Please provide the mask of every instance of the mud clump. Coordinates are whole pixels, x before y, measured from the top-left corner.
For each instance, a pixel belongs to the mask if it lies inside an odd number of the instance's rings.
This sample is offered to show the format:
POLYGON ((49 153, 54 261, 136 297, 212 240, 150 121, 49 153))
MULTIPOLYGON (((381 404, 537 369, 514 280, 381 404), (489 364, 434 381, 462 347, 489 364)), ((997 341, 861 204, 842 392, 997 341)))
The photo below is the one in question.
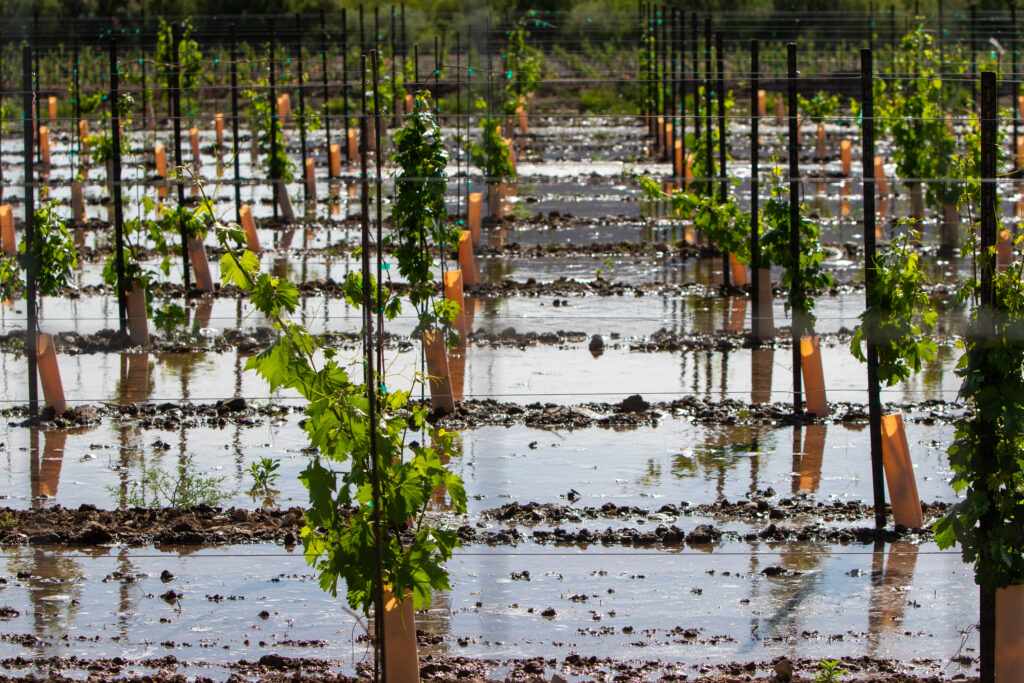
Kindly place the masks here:
MULTIPOLYGON (((265 542, 286 543, 289 534, 294 541, 304 521, 303 509, 245 511, 244 516, 236 514, 235 508, 225 510, 219 507, 199 506, 187 512, 173 508, 124 508, 113 510, 99 510, 90 504, 74 509, 58 506, 26 510, 0 508, 0 516, 6 515, 10 522, 0 533, 0 545, 42 545, 97 546, 118 543, 130 546, 157 545, 196 545, 265 542)), ((165 582, 174 578, 172 573, 160 576, 165 582)))

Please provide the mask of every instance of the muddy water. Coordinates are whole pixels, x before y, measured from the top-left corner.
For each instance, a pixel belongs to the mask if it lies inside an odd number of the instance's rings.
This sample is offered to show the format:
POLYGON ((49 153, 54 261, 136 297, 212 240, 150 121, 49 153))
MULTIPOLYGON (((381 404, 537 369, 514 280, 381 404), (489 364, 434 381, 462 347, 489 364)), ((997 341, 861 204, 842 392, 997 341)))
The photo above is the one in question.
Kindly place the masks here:
MULTIPOLYGON (((671 170, 667 163, 654 161, 641 153, 642 126, 588 126, 572 125, 535 129, 531 138, 521 143, 532 157, 519 163, 519 200, 514 204, 518 216, 529 217, 552 212, 598 218, 606 216, 640 216, 645 210, 643 202, 636 202, 637 188, 625 176, 636 172, 665 177, 671 170)), ((823 164, 812 161, 801 166, 807 180, 801 194, 812 215, 822 222, 827 242, 859 238, 861 185, 853 180, 837 179, 839 161, 831 160, 823 164)), ((228 151, 214 153, 212 130, 200 130, 201 155, 198 171, 206 184, 206 194, 215 199, 217 212, 233 218, 233 171, 228 151)), ((333 218, 355 215, 359 204, 347 189, 354 179, 346 168, 347 178, 329 182, 325 177, 322 138, 314 134, 308 144, 319 164, 316 194, 322 203, 311 210, 310 217, 333 218)), ((255 217, 264 218, 273 215, 270 194, 261 165, 252 165, 248 139, 242 142, 239 155, 243 202, 252 203, 255 217)), ((150 164, 152 143, 159 139, 169 151, 172 147, 168 135, 131 134, 133 152, 125 161, 122 174, 126 183, 156 183, 150 164)), ((77 163, 72 158, 69 136, 57 136, 52 143, 52 168, 41 180, 54 184, 50 196, 67 203, 71 194, 67 184, 77 163)), ((106 197, 104 168, 90 168, 86 186, 87 217, 109 219, 107 208, 97 203, 106 197)), ((908 213, 908 192, 897 182, 892 182, 893 196, 879 200, 880 225, 908 213)), ((731 136, 731 145, 737 158, 729 164, 729 176, 742 180, 747 177, 749 166, 743 156, 748 148, 744 126, 736 125, 731 136)), ((17 163, 21 140, 12 138, 4 142, 5 176, 14 187, 21 182, 21 168, 17 163)), ((1001 189, 1003 212, 1010 217, 1018 211, 1019 191, 1011 181, 1005 181, 1001 189)), ((139 214, 138 185, 125 196, 125 217, 130 219, 139 214)), ((301 181, 289 184, 289 193, 299 215, 305 214, 302 204, 305 193, 301 181)), ((936 211, 930 210, 923 226, 926 242, 937 241, 936 211)), ((776 132, 770 127, 765 131, 764 166, 767 170, 776 132)), ((843 127, 829 126, 830 146, 835 147, 841 137, 850 133, 843 127)), ((734 190, 743 207, 749 202, 747 183, 741 182, 734 190)), ((455 212, 466 200, 456 201, 461 189, 450 187, 449 207, 455 212)), ((480 169, 462 164, 470 177, 479 177, 480 169)), ((886 175, 895 178, 895 167, 890 163, 886 165, 886 175)), ((385 196, 394 194, 390 180, 386 181, 385 196)), ((186 163, 192 164, 191 152, 185 149, 186 163)), ((805 139, 814 136, 804 130, 805 139)), ((384 177, 393 175, 389 167, 384 177)), ((885 155, 884 143, 879 151, 885 155)))
MULTIPOLYGON (((666 503, 706 504, 724 498, 735 501, 771 488, 781 497, 804 493, 818 500, 872 500, 868 434, 864 425, 827 424, 798 427, 699 425, 666 416, 655 426, 615 430, 595 427, 574 430, 562 428, 536 429, 521 425, 479 427, 462 431, 461 455, 451 465, 466 480, 471 516, 511 501, 567 502, 570 488, 580 497, 572 505, 599 507, 607 502, 657 509, 666 503)), ((0 427, 0 477, 3 493, 0 504, 19 508, 57 504, 74 508, 86 502, 106 509, 123 503, 131 482, 138 480, 143 467, 173 470, 185 454, 194 454, 200 474, 224 478, 221 488, 230 493, 224 504, 252 508, 269 503, 261 496, 250 496, 249 464, 264 457, 280 459, 280 474, 271 503, 285 508, 303 504, 307 496, 297 477, 308 461, 305 436, 295 415, 261 420, 257 426, 176 423, 172 426, 146 425, 137 420, 108 418, 101 425, 88 429, 35 431, 8 424, 0 427)), ((922 501, 955 501, 947 480, 951 477, 945 448, 954 435, 952 425, 927 425, 909 421, 907 431, 922 501)))
MULTIPOLYGON (((792 358, 790 349, 639 353, 614 343, 596 357, 583 344, 567 350, 545 345, 523 348, 488 346, 473 346, 452 350, 456 397, 494 398, 517 403, 545 402, 572 404, 590 401, 617 402, 632 394, 641 394, 650 400, 666 400, 687 395, 769 402, 788 400, 792 389, 792 358)), ((270 398, 266 385, 254 372, 243 372, 247 358, 237 352, 221 353, 157 353, 137 363, 149 366, 146 392, 135 400, 212 402, 240 394, 255 401, 270 398)), ((123 401, 122 377, 128 372, 122 354, 90 354, 71 356, 61 354, 58 359, 65 394, 71 404, 123 401)), ((918 401, 930 398, 953 400, 961 384, 952 372, 960 352, 945 346, 940 356, 919 375, 898 387, 882 389, 883 401, 918 401)), ((833 401, 863 402, 866 395, 866 371, 845 345, 833 340, 821 344, 828 396, 833 401)), ((391 390, 409 389, 422 366, 418 344, 384 351, 386 381, 391 390)), ((27 401, 26 363, 23 358, 0 353, 0 398, 7 406, 27 401)), ((356 347, 340 350, 339 360, 360 375, 361 353, 356 347)), ((283 390, 276 398, 291 400, 296 394, 283 390)))
MULTIPOLYGON (((623 344, 646 340, 662 329, 678 334, 712 334, 724 330, 738 336, 751 328, 752 307, 747 297, 705 297, 699 294, 676 294, 671 289, 662 294, 610 296, 513 296, 505 298, 466 297, 469 330, 497 334, 511 327, 520 333, 575 332, 588 336, 600 333, 606 340, 623 344)), ((41 330, 52 333, 69 332, 88 334, 118 327, 117 300, 108 296, 83 296, 76 298, 44 298, 40 312, 41 330)), ((211 338, 240 326, 243 330, 268 325, 247 300, 203 297, 194 299, 168 299, 188 309, 188 329, 198 325, 211 338)), ((302 297, 294 317, 312 332, 358 332, 362 326, 360 313, 340 298, 302 297)), ((865 305, 862 290, 818 298, 815 308, 817 333, 828 334, 855 329, 865 305)), ((960 331, 966 320, 966 310, 949 305, 945 297, 934 297, 939 313, 937 329, 943 334, 960 331)), ((25 327, 25 308, 23 299, 0 307, 0 335, 25 327)), ((410 335, 416 324, 415 312, 407 307, 394 320, 386 322, 385 330, 396 335, 410 335)), ((322 275, 342 282, 353 265, 341 260, 322 265, 322 275)), ((783 297, 773 299, 772 319, 778 328, 790 324, 783 297)), ((481 263, 493 282, 503 280, 506 267, 497 261, 481 263)), ((708 259, 699 264, 701 279, 715 279, 707 274, 716 259, 708 259)), ((540 274, 546 261, 526 262, 533 272, 540 274)), ((296 267, 308 273, 317 272, 317 265, 302 264, 296 267)), ((151 333, 166 337, 150 324, 151 333)))
MULTIPOLYGON (((702 666, 736 661, 766 663, 778 655, 813 658, 866 656, 899 659, 901 670, 952 675, 962 668, 945 662, 958 648, 976 610, 971 574, 956 554, 937 552, 933 544, 828 547, 803 544, 766 545, 729 544, 713 552, 610 551, 605 553, 541 550, 524 556, 472 548, 459 551, 450 563, 452 591, 437 596, 430 611, 417 616, 417 627, 442 639, 419 655, 458 655, 499 660, 540 655, 560 662, 571 652, 602 659, 613 651, 619 660, 661 660, 674 671, 696 674, 702 666), (772 577, 761 572, 770 566, 782 572, 772 577), (512 574, 527 571, 530 578, 514 580, 512 574)), ((0 656, 65 655, 143 659, 174 654, 179 672, 227 679, 229 663, 257 659, 268 652, 333 661, 348 673, 366 651, 352 640, 361 632, 354 619, 339 608, 341 600, 324 596, 298 549, 290 552, 277 546, 231 546, 222 548, 96 548, 80 551, 40 547, 7 551, 3 557, 7 586, 0 593, 0 601, 21 613, 3 624, 5 633, 35 636, 24 645, 0 642, 0 656), (157 597, 170 590, 182 596, 169 602, 157 597), (175 576, 165 583, 159 577, 165 569, 175 576)), ((968 652, 977 647, 977 635, 967 635, 968 652)), ((145 671, 133 665, 126 672, 145 671)))

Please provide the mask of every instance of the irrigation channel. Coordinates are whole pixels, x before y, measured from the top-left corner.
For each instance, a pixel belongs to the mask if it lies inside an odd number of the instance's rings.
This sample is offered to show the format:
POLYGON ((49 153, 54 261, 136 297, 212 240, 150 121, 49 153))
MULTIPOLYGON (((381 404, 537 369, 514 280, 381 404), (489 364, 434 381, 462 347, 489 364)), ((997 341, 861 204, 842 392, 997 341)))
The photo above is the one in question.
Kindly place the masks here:
POLYGON ((3 301, 0 322, 0 680, 343 680, 350 678, 537 681, 772 680, 1022 680, 1021 518, 1022 484, 1019 425, 1021 278, 1017 219, 1024 214, 1018 29, 1015 13, 707 15, 644 3, 596 22, 576 13, 446 16, 444 36, 428 16, 389 4, 320 15, 85 21, 72 28, 46 19, 3 27, 0 155, 3 301), (424 521, 459 540, 445 566, 449 584, 395 634, 391 594, 368 589, 365 614, 306 561, 304 546, 330 536, 329 517, 340 527, 366 522, 366 586, 402 579, 381 561, 388 542, 401 549, 424 521), (1004 482, 972 525, 981 541, 1002 533, 1002 583, 979 590, 975 568, 933 525, 974 499, 952 484, 954 476, 1004 482), (432 449, 443 484, 394 514, 388 477, 432 449), (306 362, 344 368, 350 380, 312 402, 300 375, 268 385, 306 362), (414 406, 430 413, 393 452, 377 426, 414 406), (314 463, 357 481, 359 496, 324 501, 314 463), (251 369, 299 331, 313 340, 264 374, 251 369), (867 364, 850 352, 869 303, 887 325, 867 332, 867 364), (949 452, 954 442, 993 456, 961 466, 949 452), (976 361, 998 341, 1001 363, 976 361), (408 390, 412 402, 395 413, 389 401, 408 390), (842 678, 821 678, 836 659, 842 678))

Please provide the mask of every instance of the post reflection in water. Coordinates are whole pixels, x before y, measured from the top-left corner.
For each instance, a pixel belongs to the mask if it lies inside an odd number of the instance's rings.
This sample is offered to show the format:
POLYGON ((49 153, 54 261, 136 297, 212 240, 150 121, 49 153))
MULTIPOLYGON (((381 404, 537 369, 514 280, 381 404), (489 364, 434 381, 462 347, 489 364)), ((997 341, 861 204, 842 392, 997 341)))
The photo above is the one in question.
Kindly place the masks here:
POLYGON ((902 624, 907 603, 906 592, 912 582, 916 565, 918 546, 908 542, 897 542, 890 544, 887 556, 884 542, 877 542, 874 547, 872 558, 871 587, 868 609, 869 652, 873 654, 878 649, 881 636, 887 631, 903 631, 902 624))
POLYGON ((150 372, 150 361, 148 353, 130 353, 126 352, 121 354, 120 363, 120 378, 118 390, 119 401, 126 403, 131 402, 144 402, 148 400, 152 390, 152 384, 150 372))
MULTIPOLYGON (((67 635, 78 611, 85 578, 84 572, 67 551, 47 549, 39 546, 24 547, 15 554, 9 555, 8 572, 15 575, 19 572, 29 573, 29 578, 24 580, 28 588, 27 593, 32 606, 34 634, 41 640, 35 646, 37 654, 44 655, 51 644, 67 635)), ((109 555, 109 547, 93 546, 84 551, 95 557, 109 555)))
POLYGON ((459 343, 449 351, 448 363, 452 386, 453 397, 456 402, 463 400, 465 385, 466 366, 468 358, 468 350, 469 346, 466 341, 466 336, 472 331, 475 316, 479 301, 477 297, 465 297, 464 301, 465 309, 456 320, 456 329, 459 333, 459 343))
POLYGON ((826 434, 826 426, 822 424, 811 424, 806 427, 800 464, 799 491, 815 493, 819 486, 823 461, 823 456, 826 434))
POLYGON ((743 332, 745 328, 745 323, 747 307, 747 299, 744 295, 731 297, 728 327, 729 331, 734 332, 743 332))
POLYGON ((763 602, 765 606, 763 611, 764 617, 756 616, 752 619, 751 635, 758 639, 781 637, 794 645, 787 654, 792 658, 796 653, 796 645, 804 628, 802 621, 805 613, 804 603, 822 592, 823 584, 822 572, 817 571, 823 558, 822 547, 804 543, 786 545, 776 549, 781 553, 780 566, 787 571, 783 575, 770 577, 754 582, 755 588, 760 582, 767 589, 763 602))
POLYGON ((197 300, 195 314, 195 324, 201 329, 210 327, 210 323, 212 316, 212 311, 214 302, 212 298, 205 296, 197 300))
POLYGON ((772 377, 775 348, 768 347, 751 349, 751 403, 771 403, 771 395, 772 377))
POLYGON ((30 451, 31 455, 30 472, 30 477, 32 500, 33 507, 39 508, 46 500, 55 498, 58 491, 59 482, 67 436, 67 432, 63 430, 47 430, 43 432, 43 447, 40 455, 38 445, 38 430, 33 429, 30 435, 30 451))

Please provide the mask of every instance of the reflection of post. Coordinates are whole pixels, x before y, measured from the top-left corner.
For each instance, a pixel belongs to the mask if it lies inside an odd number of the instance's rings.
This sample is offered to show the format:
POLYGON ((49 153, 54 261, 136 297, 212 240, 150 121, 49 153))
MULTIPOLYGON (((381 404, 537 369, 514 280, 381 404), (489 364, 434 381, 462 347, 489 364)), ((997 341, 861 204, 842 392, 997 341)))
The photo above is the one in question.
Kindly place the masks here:
POLYGON ((149 353, 121 353, 121 372, 119 397, 122 402, 148 401, 150 391, 149 364, 149 353))
POLYGON ((751 348, 751 403, 769 403, 771 399, 772 373, 774 358, 774 348, 751 348))
POLYGON ((37 471, 32 479, 32 489, 33 499, 45 496, 50 499, 55 498, 58 490, 62 462, 67 436, 66 430, 48 430, 43 433, 44 440, 41 460, 37 471))
POLYGON ((817 492, 820 480, 826 433, 826 426, 822 424, 811 424, 806 427, 800 466, 800 491, 817 492))
POLYGON ((200 329, 209 327, 212 315, 213 298, 201 297, 197 302, 195 319, 197 324, 200 329))
POLYGON ((730 315, 728 327, 729 331, 736 332, 743 332, 747 306, 747 299, 744 295, 731 297, 730 311, 730 315))
POLYGON ((903 631, 902 624, 906 602, 905 592, 912 582, 918 553, 918 545, 907 542, 896 542, 891 544, 886 558, 884 572, 880 572, 882 561, 882 544, 876 545, 873 556, 871 596, 869 600, 869 633, 874 636, 883 631, 903 631))
POLYGON ((795 494, 799 492, 799 486, 800 482, 799 477, 795 474, 801 471, 802 449, 802 429, 800 425, 795 425, 793 433, 792 444, 793 463, 792 468, 793 475, 792 478, 791 491, 795 494))
POLYGON ((464 337, 460 337, 459 343, 449 350, 448 361, 451 383, 453 399, 456 403, 462 401, 464 385, 465 373, 468 351, 468 347, 464 337))

